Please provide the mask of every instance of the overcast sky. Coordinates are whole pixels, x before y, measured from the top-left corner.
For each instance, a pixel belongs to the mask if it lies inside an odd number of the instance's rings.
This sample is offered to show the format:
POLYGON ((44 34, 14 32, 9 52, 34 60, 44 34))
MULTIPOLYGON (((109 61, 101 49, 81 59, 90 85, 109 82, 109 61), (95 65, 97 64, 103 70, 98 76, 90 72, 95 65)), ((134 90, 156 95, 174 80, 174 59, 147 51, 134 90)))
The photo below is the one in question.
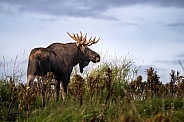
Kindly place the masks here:
POLYGON ((184 0, 100 0, 96 1, 88 0, 16 0, 0 0, 0 61, 3 62, 3 55, 6 61, 14 60, 17 54, 19 60, 25 63, 24 67, 26 70, 28 56, 31 50, 36 47, 45 47, 54 42, 59 42, 64 43, 72 41, 66 32, 74 33, 78 33, 81 31, 84 33, 88 32, 88 36, 95 36, 100 37, 100 41, 90 48, 96 51, 106 53, 109 55, 116 55, 117 58, 123 58, 126 56, 134 61, 137 67, 141 66, 140 73, 146 74, 143 71, 151 66, 154 67, 163 82, 169 81, 169 74, 172 69, 181 71, 182 76, 183 72, 178 62, 179 59, 184 64, 184 0))

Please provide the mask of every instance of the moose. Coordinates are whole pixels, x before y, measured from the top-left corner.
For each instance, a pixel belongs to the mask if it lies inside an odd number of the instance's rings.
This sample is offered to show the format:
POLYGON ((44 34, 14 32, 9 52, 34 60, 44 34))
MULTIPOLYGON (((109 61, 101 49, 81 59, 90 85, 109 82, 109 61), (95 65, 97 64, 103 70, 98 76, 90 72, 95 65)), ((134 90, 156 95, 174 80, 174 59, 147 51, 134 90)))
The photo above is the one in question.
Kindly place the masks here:
MULTIPOLYGON (((78 34, 74 34, 72 35, 67 32, 67 33, 72 39, 76 41, 76 43, 64 43, 66 44, 60 43, 54 43, 45 48, 34 48, 31 52, 29 56, 28 66, 27 71, 27 82, 29 87, 31 87, 36 76, 40 76, 42 79, 42 85, 45 81, 47 72, 52 72, 54 75, 56 81, 57 79, 56 92, 56 100, 58 100, 59 96, 60 87, 60 83, 61 81, 62 90, 62 94, 63 100, 64 100, 67 93, 67 88, 70 78, 70 77, 73 67, 79 64, 80 72, 83 73, 83 68, 87 66, 91 60, 93 63, 100 62, 100 55, 96 52, 87 47, 90 46, 96 43, 100 40, 100 38, 96 40, 96 37, 92 39, 92 35, 88 41, 87 38, 87 32, 84 37, 80 31, 80 35, 78 34)), ((45 106, 45 87, 43 84, 42 93, 42 105, 45 106)))

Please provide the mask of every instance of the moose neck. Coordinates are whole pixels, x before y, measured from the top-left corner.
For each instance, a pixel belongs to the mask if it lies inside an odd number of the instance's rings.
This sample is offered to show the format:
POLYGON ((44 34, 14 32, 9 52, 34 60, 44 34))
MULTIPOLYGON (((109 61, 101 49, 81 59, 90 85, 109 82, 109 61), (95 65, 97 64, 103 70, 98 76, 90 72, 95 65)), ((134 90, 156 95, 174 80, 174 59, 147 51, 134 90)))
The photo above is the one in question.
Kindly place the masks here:
POLYGON ((86 57, 85 58, 83 53, 85 52, 82 52, 82 48, 80 44, 79 46, 75 46, 77 47, 77 55, 75 52, 75 56, 77 57, 74 58, 75 60, 74 64, 73 62, 74 66, 78 64, 79 62, 80 72, 83 73, 83 68, 89 64, 90 60, 86 57))
POLYGON ((73 60, 74 58, 73 62, 73 66, 75 66, 79 63, 81 62, 81 51, 79 47, 75 44, 74 45, 75 49, 74 53, 75 52, 74 56, 73 60))

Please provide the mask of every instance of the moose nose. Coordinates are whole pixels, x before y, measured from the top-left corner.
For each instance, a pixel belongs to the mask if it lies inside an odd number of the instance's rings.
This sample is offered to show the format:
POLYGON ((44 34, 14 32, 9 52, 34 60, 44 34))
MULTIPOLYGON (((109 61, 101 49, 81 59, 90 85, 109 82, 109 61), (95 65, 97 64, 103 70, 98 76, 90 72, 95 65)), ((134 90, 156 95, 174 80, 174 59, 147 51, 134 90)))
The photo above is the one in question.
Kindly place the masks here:
POLYGON ((100 56, 98 54, 96 57, 96 62, 100 62, 100 56))

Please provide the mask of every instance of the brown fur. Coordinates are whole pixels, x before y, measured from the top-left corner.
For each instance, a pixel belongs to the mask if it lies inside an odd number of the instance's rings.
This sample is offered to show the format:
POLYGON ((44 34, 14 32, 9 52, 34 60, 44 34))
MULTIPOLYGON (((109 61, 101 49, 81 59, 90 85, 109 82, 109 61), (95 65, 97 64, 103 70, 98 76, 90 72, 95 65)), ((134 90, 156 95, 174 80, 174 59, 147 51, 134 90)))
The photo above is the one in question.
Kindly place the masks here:
POLYGON ((28 68, 27 70, 28 84, 30 87, 36 75, 42 76, 44 80, 44 78, 47 72, 53 72, 55 78, 58 82, 57 86, 57 90, 56 95, 57 93, 57 100, 59 96, 60 82, 62 82, 63 92, 63 98, 67 92, 67 87, 70 79, 70 75, 74 66, 78 64, 79 64, 81 73, 83 72, 83 68, 88 65, 91 60, 94 64, 95 63, 100 61, 100 55, 87 47, 83 48, 82 45, 76 45, 76 43, 68 43, 64 44, 60 43, 54 43, 52 44, 46 48, 36 48, 31 51, 29 58, 28 68))

